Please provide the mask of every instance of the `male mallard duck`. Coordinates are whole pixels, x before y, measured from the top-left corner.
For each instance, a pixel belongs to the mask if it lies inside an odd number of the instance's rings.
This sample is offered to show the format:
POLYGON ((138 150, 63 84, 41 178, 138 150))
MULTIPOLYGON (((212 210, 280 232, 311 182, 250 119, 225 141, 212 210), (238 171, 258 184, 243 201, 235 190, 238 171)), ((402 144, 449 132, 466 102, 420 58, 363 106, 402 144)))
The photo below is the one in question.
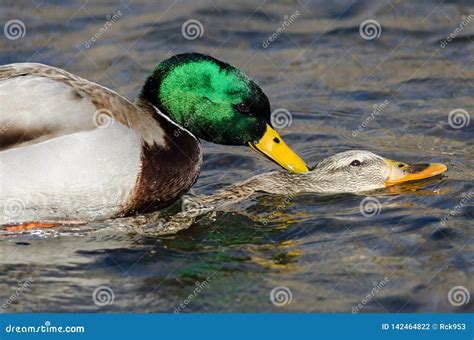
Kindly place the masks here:
POLYGON ((146 81, 137 100, 133 103, 111 90, 60 69, 41 64, 23 63, 0 66, 0 174, 2 181, 0 192, 0 224, 25 223, 32 221, 57 220, 77 220, 81 221, 129 215, 133 213, 165 207, 180 197, 193 185, 200 171, 202 156, 199 138, 216 143, 230 145, 247 145, 265 155, 284 168, 293 172, 308 171, 305 163, 286 145, 270 124, 270 103, 260 87, 239 69, 206 55, 193 53, 174 56, 158 64, 146 81))
MULTIPOLYGON (((216 205, 219 206, 244 200, 256 192, 263 192, 277 194, 320 193, 324 194, 355 193, 385 188, 406 182, 424 179, 435 176, 447 171, 446 165, 437 163, 409 164, 384 158, 368 151, 358 150, 352 150, 333 155, 320 161, 311 171, 297 174, 274 171, 257 175, 241 183, 235 184, 223 189, 215 195, 206 196, 196 199, 203 207, 216 205)), ((185 197, 185 199, 194 199, 185 197)))

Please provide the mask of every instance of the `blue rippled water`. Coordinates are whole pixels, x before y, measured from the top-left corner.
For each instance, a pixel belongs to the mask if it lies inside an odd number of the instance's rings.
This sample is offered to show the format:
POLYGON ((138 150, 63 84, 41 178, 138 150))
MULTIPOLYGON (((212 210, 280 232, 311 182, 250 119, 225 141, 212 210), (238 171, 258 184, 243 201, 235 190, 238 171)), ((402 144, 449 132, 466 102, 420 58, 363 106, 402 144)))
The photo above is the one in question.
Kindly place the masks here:
MULTIPOLYGON (((128 221, 109 221, 76 228, 0 235, 0 301, 5 301, 22 287, 26 288, 3 309, 9 312, 76 312, 81 311, 136 312, 473 312, 472 300, 458 306, 448 301, 449 292, 459 285, 473 293, 473 168, 474 18, 443 47, 443 41, 474 14, 472 1, 254 1, 171 1, 71 2, 34 0, 30 1, 3 1, 0 5, 0 23, 19 18, 26 26, 25 36, 17 40, 0 39, 0 63, 28 61, 42 62, 58 66, 109 87, 134 99, 148 71, 158 62, 175 53, 195 51, 215 56, 238 66, 260 83, 272 102, 272 109, 284 108, 292 113, 291 125, 279 130, 287 142, 310 163, 345 149, 365 149, 390 158, 405 161, 443 162, 450 168, 445 177, 370 194, 381 204, 370 218, 361 214, 360 205, 365 195, 299 195, 289 200, 283 196, 259 194, 244 202, 199 218, 187 229, 169 237, 133 232, 128 221), (202 23, 202 36, 190 41, 182 36, 182 25, 191 18, 202 23), (359 28, 366 19, 380 23, 380 31, 364 40, 359 28), (118 10, 120 17, 88 47, 88 42, 118 10), (295 18, 265 49, 262 43, 276 32, 292 14, 295 18), (457 123, 449 122, 449 112, 461 109, 467 112, 457 123), (279 286, 284 302, 271 303, 270 294, 279 286), (368 120, 375 107, 387 102, 384 109, 368 120), (105 286, 104 300, 97 303, 97 291, 105 286)), ((209 194, 224 186, 276 167, 246 148, 205 144, 204 168, 193 192, 209 194)))

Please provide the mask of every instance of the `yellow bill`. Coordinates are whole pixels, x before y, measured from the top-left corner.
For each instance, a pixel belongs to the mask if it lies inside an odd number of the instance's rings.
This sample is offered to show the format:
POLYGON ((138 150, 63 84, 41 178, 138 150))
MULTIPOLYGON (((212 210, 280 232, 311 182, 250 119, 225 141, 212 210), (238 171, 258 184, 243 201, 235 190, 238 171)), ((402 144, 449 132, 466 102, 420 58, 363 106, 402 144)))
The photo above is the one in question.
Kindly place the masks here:
POLYGON ((385 186, 387 187, 395 185, 406 182, 420 180, 432 177, 438 175, 447 171, 447 166, 443 164, 439 163, 434 163, 414 164, 410 165, 406 163, 394 161, 389 159, 385 159, 385 161, 389 167, 389 176, 385 182, 385 186))
POLYGON ((264 155, 285 169, 295 173, 307 172, 308 169, 304 161, 293 151, 292 151, 273 128, 267 124, 265 133, 259 141, 249 143, 249 146, 253 149, 264 155))

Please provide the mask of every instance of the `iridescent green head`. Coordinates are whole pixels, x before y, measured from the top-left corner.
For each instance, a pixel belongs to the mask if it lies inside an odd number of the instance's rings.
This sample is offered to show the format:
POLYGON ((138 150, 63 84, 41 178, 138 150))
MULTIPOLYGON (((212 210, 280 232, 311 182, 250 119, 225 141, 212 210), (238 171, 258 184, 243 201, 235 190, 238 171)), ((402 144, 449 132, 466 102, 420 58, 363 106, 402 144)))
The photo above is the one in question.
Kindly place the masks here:
POLYGON ((270 105, 267 97, 256 83, 237 68, 208 56, 194 53, 177 55, 158 64, 153 73, 148 79, 142 93, 145 97, 178 124, 188 129, 196 136, 211 142, 220 144, 243 145, 251 141, 258 140, 263 136, 270 118, 270 105))
POLYGON ((184 127, 198 137, 214 143, 232 145, 250 145, 289 170, 296 171, 290 167, 302 168, 302 160, 296 160, 296 164, 287 165, 284 160, 278 159, 275 150, 286 147, 290 153, 294 154, 286 145, 271 127, 270 116, 271 112, 269 100, 258 85, 239 69, 206 55, 194 53, 187 53, 174 56, 158 64, 152 73, 147 79, 141 93, 141 98, 146 99, 175 122, 184 127), (272 136, 268 135, 271 129, 272 136))

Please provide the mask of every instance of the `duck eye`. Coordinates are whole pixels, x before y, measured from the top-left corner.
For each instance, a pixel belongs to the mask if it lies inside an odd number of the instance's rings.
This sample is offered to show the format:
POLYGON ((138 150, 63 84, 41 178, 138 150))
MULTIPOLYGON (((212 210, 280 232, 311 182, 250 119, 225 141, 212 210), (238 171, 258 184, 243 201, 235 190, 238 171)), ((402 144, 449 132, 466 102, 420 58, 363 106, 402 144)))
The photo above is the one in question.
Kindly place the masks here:
POLYGON ((250 112, 250 110, 249 106, 244 103, 240 103, 236 105, 237 110, 242 113, 246 113, 250 112))
POLYGON ((361 164, 362 163, 358 160, 354 160, 349 164, 352 166, 360 166, 361 164))

